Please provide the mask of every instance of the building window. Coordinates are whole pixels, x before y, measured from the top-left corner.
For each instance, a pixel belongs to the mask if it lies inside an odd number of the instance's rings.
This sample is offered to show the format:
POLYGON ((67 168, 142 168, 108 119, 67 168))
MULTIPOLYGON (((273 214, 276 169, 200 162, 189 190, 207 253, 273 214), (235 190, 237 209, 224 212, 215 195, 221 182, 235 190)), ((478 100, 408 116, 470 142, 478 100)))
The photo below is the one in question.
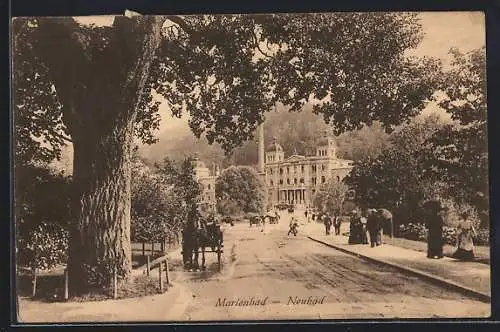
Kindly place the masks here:
POLYGON ((304 182, 304 178, 300 178, 300 183, 303 184, 304 182))
POLYGON ((280 168, 280 174, 283 174, 283 168, 280 168))
POLYGON ((287 169, 287 175, 290 171, 289 167, 288 166, 287 169))
POLYGON ((270 169, 270 173, 272 176, 273 172, 273 171, 274 170, 270 169))
POLYGON ((297 178, 294 178, 294 184, 297 184, 297 178))
POLYGON ((290 179, 287 179, 287 184, 290 184, 290 179))
POLYGON ((322 165, 322 169, 324 172, 325 168, 325 165, 322 165))
POLYGON ((273 186, 273 180, 270 180, 270 185, 273 186))
POLYGON ((312 189, 312 195, 316 194, 315 193, 315 189, 312 189))
POLYGON ((301 172, 304 173, 304 167, 302 164, 301 168, 301 172))
POLYGON ((208 185, 208 190, 210 190, 211 189, 211 185, 209 183, 208 185))
POLYGON ((322 175, 321 179, 321 183, 325 183, 326 180, 324 175, 323 177, 322 175))
POLYGON ((283 179, 280 179, 279 181, 279 185, 280 183, 282 186, 283 182, 283 179))
POLYGON ((313 173, 317 172, 316 171, 317 166, 315 165, 313 165, 312 168, 313 173))

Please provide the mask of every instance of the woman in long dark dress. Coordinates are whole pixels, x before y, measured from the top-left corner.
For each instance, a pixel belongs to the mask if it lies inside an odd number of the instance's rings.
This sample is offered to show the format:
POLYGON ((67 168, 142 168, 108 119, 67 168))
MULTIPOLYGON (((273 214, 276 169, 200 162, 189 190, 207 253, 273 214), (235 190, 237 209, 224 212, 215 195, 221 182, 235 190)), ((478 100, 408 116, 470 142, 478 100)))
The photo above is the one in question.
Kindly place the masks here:
POLYGON ((444 222, 442 213, 444 209, 442 207, 440 202, 436 200, 427 203, 427 207, 429 214, 427 221, 428 233, 428 247, 427 258, 433 258, 438 259, 443 258, 443 247, 444 243, 443 238, 443 226, 444 222))
POLYGON ((377 243, 378 231, 378 225, 377 210, 373 209, 368 209, 367 214, 367 229, 369 233, 371 247, 374 247, 380 245, 377 243))
POLYGON ((352 211, 350 221, 350 226, 349 233, 348 244, 362 244, 362 224, 360 218, 361 218, 361 214, 360 212, 355 210, 356 211, 352 211))

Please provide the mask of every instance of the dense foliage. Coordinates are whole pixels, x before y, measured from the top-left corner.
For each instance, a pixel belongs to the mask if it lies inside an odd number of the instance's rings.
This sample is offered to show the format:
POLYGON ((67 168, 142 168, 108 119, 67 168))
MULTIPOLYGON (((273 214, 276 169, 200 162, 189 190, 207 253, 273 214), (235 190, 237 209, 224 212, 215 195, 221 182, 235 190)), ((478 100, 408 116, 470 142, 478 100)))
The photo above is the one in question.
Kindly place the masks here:
POLYGON ((68 228, 70 220, 70 204, 71 200, 70 191, 71 180, 62 174, 56 174, 47 167, 41 166, 25 165, 27 166, 18 166, 17 171, 20 176, 15 184, 15 207, 17 258, 17 263, 22 266, 27 266, 39 269, 49 269, 66 262, 68 245, 68 228))
POLYGON ((444 74, 440 86, 441 95, 439 105, 449 113, 456 122, 440 129, 429 141, 428 149, 422 155, 422 161, 426 166, 426 177, 431 178, 439 177, 447 183, 447 194, 459 203, 471 205, 477 210, 483 225, 487 226, 489 205, 487 126, 486 82, 486 68, 485 49, 482 48, 463 55, 456 50, 451 51, 453 56, 452 69, 444 74))
POLYGON ((47 270, 67 262, 69 235, 67 229, 56 223, 42 222, 32 229, 26 234, 18 238, 18 264, 21 266, 27 266, 33 268, 47 270))
POLYGON ((261 213, 264 207, 264 193, 263 184, 259 177, 259 175, 253 168, 246 166, 232 166, 223 170, 219 177, 216 179, 215 188, 216 199, 221 213, 226 213, 235 214, 235 212, 252 212, 261 213))
POLYGON ((141 242, 161 242, 177 233, 181 231, 181 221, 183 213, 183 208, 181 202, 174 193, 174 189, 166 185, 160 176, 151 172, 148 167, 136 167, 133 171, 132 176, 131 235, 132 241, 141 242))
POLYGON ((163 160, 163 164, 156 164, 157 172, 166 185, 171 187, 173 194, 180 203, 188 209, 197 205, 198 202, 203 189, 196 179, 194 167, 195 160, 194 157, 187 157, 180 163, 172 160, 167 157, 163 160))
MULTIPOLYGON (((428 117, 422 120, 412 122, 390 136, 389 144, 378 157, 359 161, 346 181, 355 189, 357 201, 369 206, 383 206, 395 211, 395 223, 424 223, 426 217, 421 205, 425 200, 438 195, 446 210, 445 221, 448 227, 456 227, 464 218, 472 222, 483 236, 481 243, 486 243, 488 223, 488 169, 485 86, 485 64, 484 49, 479 49, 464 55, 452 49, 453 58, 452 68, 444 73, 435 97, 441 107, 452 116, 453 123, 442 123, 435 117, 428 117)), ((421 240, 423 236, 421 231, 413 231, 411 227, 424 228, 414 225, 405 230, 421 240)))
POLYGON ((356 163, 354 169, 344 181, 356 191, 356 201, 363 206, 376 207, 384 207, 394 211, 396 224, 410 221, 423 222, 424 215, 422 213, 420 204, 423 200, 431 198, 435 194, 440 193, 443 184, 437 179, 430 179, 424 178, 424 165, 420 160, 420 154, 424 151, 426 142, 442 125, 438 117, 434 116, 430 116, 422 118, 418 118, 391 134, 388 146, 374 158, 367 158, 356 163))

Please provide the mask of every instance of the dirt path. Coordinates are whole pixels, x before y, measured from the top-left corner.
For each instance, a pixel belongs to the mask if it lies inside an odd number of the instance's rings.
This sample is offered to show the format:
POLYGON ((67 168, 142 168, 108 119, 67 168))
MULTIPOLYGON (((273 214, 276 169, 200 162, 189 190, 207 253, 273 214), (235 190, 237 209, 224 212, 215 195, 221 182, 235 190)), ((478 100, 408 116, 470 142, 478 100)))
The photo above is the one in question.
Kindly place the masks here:
POLYGON ((184 318, 188 320, 289 319, 343 318, 446 317, 483 317, 489 314, 489 305, 469 299, 458 293, 444 289, 412 276, 407 276, 394 269, 380 266, 337 251, 311 241, 300 234, 296 237, 286 235, 288 222, 286 218, 278 225, 268 225, 264 233, 244 225, 238 225, 230 229, 225 238, 236 244, 236 252, 238 259, 230 278, 198 278, 186 281, 186 285, 193 294, 193 300, 189 306, 184 318), (250 301, 262 300, 267 298, 265 305, 237 305, 250 301), (293 304, 302 300, 309 300, 309 304, 293 304), (322 302, 312 305, 315 299, 322 302))

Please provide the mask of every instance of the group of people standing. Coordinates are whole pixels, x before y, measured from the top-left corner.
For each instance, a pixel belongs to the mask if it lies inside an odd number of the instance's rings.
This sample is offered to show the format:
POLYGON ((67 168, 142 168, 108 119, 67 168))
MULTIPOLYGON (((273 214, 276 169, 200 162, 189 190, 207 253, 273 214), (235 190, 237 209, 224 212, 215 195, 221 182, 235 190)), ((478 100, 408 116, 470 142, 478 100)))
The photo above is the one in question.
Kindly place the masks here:
POLYGON ((366 244, 370 243, 371 247, 374 247, 382 245, 382 237, 384 233, 388 233, 392 238, 392 215, 387 209, 366 209, 363 214, 360 210, 355 210, 351 212, 349 239, 348 244, 366 244))
POLYGON ((330 213, 325 213, 320 217, 322 221, 325 226, 325 233, 326 235, 330 235, 332 225, 333 227, 334 225, 334 234, 336 235, 340 235, 340 231, 341 223, 342 221, 340 216, 336 214, 331 215, 330 213))

